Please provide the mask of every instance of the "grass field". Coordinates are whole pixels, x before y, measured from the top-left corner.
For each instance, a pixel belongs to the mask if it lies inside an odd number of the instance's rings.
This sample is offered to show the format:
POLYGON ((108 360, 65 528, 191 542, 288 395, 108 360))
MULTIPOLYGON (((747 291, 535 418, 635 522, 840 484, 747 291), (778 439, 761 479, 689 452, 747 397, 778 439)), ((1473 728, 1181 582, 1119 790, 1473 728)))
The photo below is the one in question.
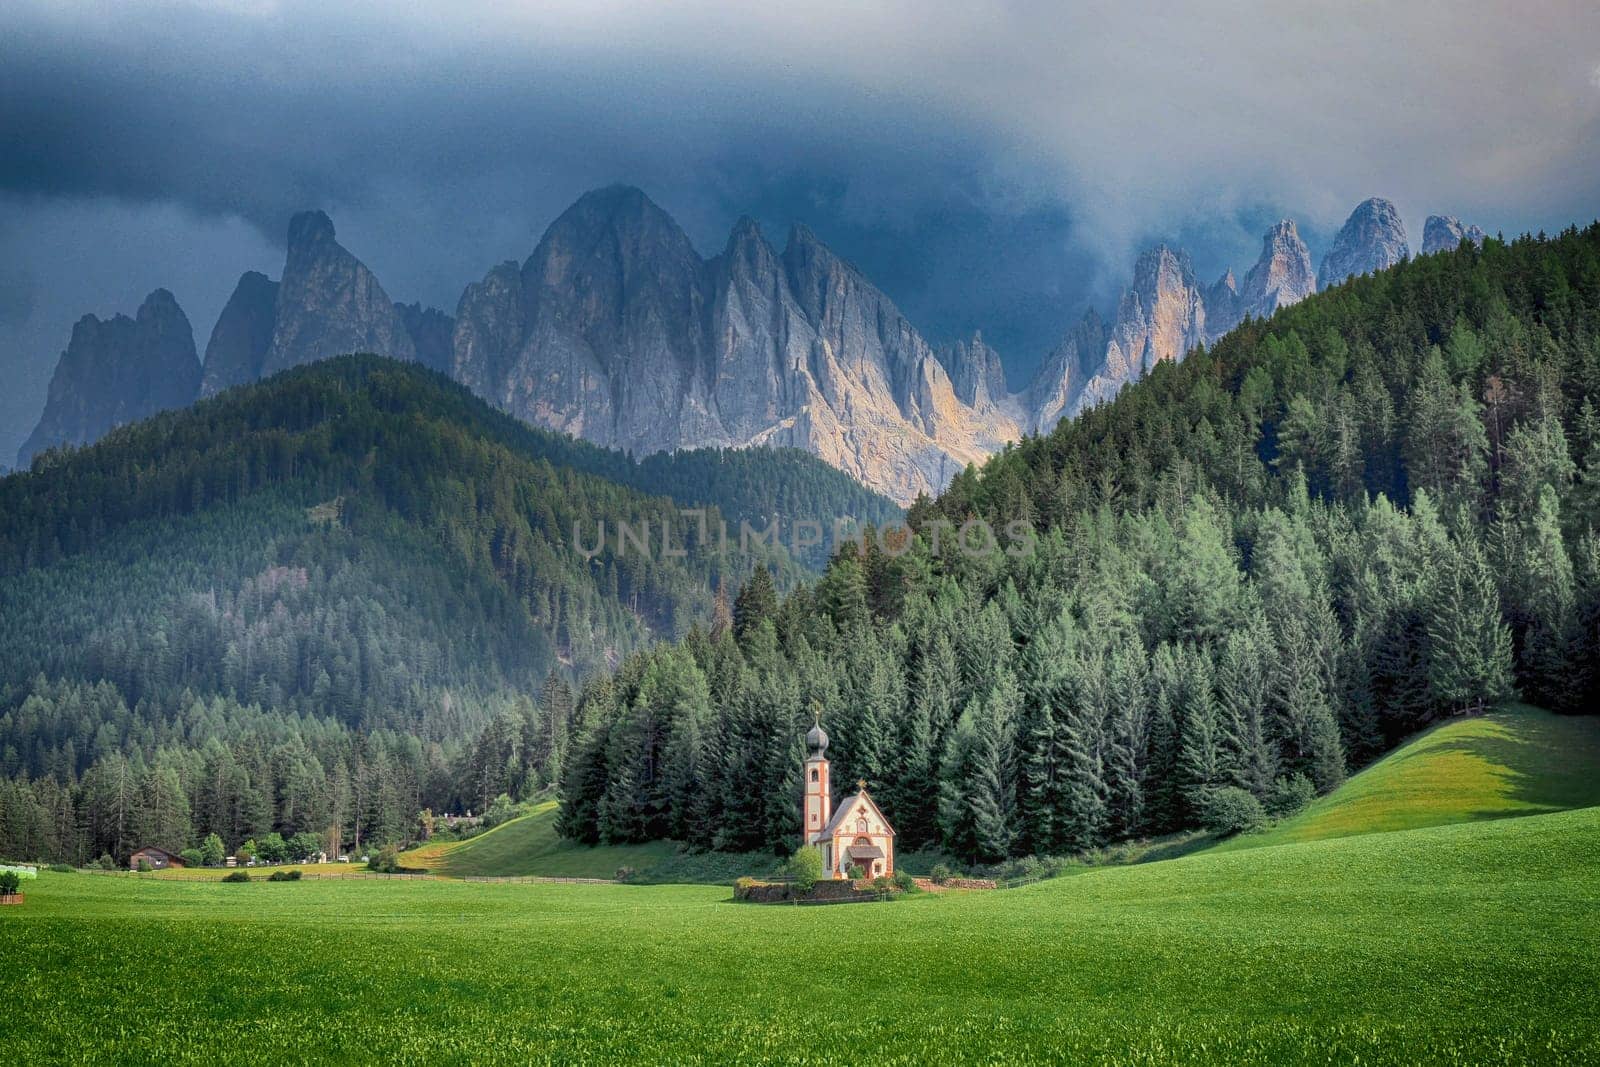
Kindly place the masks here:
POLYGON ((563 840, 555 832, 556 801, 539 803, 529 815, 514 819, 466 841, 429 843, 402 855, 401 862, 406 868, 421 869, 451 877, 537 875, 542 876, 611 879, 620 867, 640 869, 653 866, 675 853, 677 847, 668 841, 637 845, 582 847, 563 840))
POLYGON ((555 832, 556 801, 545 801, 525 815, 465 841, 429 843, 401 855, 402 866, 448 877, 506 877, 529 876, 565 878, 613 879, 621 868, 634 870, 636 880, 651 882, 679 882, 727 885, 740 876, 766 873, 779 863, 771 854, 689 854, 670 841, 643 844, 584 846, 563 839, 555 832))
POLYGON ((1451 720, 1406 743, 1294 817, 1262 833, 1235 837, 1214 847, 1222 851, 1552 812, 1600 804, 1600 717, 1561 716, 1525 705, 1517 705, 1479 717, 1451 720))
POLYGON ((189 1060, 380 1059, 398 1062, 659 1061, 721 1063, 775 1061, 914 1063, 1097 1056, 1131 1064, 1195 1060, 1278 1063, 1290 1058, 1366 1062, 1593 1062, 1600 1054, 1600 808, 1103 869, 1004 893, 957 893, 852 907, 800 908, 732 904, 724 887, 489 884, 451 881, 220 884, 41 873, 23 907, 0 909, 0 955, 6 970, 0 1042, 19 1063, 133 1057, 189 1060))

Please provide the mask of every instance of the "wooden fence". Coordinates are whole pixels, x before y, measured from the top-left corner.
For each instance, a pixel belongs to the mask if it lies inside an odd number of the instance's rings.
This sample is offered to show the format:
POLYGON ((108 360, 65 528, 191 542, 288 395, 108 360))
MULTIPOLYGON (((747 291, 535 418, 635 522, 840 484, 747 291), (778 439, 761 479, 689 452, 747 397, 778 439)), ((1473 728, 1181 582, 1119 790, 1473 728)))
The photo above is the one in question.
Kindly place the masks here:
POLYGON ((558 884, 601 884, 608 885, 623 884, 614 879, 546 876, 465 876, 462 880, 467 882, 488 883, 558 884))

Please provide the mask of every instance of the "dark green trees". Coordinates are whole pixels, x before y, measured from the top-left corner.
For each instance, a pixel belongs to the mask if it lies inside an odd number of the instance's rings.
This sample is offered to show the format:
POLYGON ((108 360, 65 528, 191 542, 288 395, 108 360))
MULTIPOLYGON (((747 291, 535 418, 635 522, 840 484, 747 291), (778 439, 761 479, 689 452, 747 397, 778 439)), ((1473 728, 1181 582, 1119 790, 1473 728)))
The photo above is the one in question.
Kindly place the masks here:
MULTIPOLYGON (((840 782, 867 776, 907 846, 933 842, 972 861, 1030 852, 1063 852, 1215 822, 1236 830, 1312 788, 1325 791, 1405 735, 1441 718, 1523 693, 1559 707, 1592 705, 1600 628, 1600 418, 1589 395, 1600 378, 1600 285, 1541 287, 1551 273, 1600 281, 1600 228, 1416 260, 1303 302, 1264 323, 1253 322, 1177 366, 1164 367, 1111 402, 958 477, 944 496, 912 507, 913 523, 1027 520, 1038 537, 1031 555, 935 556, 921 538, 888 584, 883 561, 851 547, 816 586, 775 601, 758 584, 737 643, 694 645, 711 685, 712 756, 702 767, 697 793, 723 825, 716 847, 794 847, 758 826, 751 811, 795 810, 798 794, 765 754, 794 741, 795 706, 821 705, 840 782)), ((578 837, 588 832, 581 787, 567 797, 578 837)))

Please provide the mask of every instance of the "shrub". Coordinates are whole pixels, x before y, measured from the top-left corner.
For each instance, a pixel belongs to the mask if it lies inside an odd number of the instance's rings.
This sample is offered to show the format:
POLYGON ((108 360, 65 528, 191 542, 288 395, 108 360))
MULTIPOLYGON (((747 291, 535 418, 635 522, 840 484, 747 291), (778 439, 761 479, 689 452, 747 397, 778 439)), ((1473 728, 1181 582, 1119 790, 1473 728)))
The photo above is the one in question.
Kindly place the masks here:
POLYGON ((319 834, 303 831, 293 835, 286 843, 286 855, 289 862, 305 862, 313 859, 321 849, 321 839, 319 834))
POLYGON ((288 857, 287 845, 281 835, 275 831, 262 838, 258 844, 256 855, 262 860, 270 864, 278 864, 284 862, 288 857))
POLYGON ((637 871, 633 868, 628 866, 620 866, 615 873, 615 880, 624 883, 631 881, 637 875, 637 871))
POLYGON ((1259 801, 1250 793, 1237 787, 1228 786, 1209 790, 1201 798, 1201 821, 1206 828, 1220 834, 1227 835, 1259 830, 1267 820, 1266 813, 1259 801))
POLYGON ((222 877, 221 881, 225 883, 243 883, 251 881, 251 876, 247 871, 241 870, 236 870, 222 877))
POLYGON ((291 870, 280 870, 272 872, 268 877, 268 881, 274 882, 289 881, 297 881, 301 879, 303 873, 298 869, 291 870))
POLYGON ((792 879, 793 887, 798 894, 807 894, 812 891, 816 883, 822 876, 824 867, 820 850, 814 846, 807 846, 801 848, 791 855, 785 865, 785 871, 792 879))
POLYGON ((108 854, 103 854, 97 862, 99 869, 110 871, 117 870, 118 866, 112 857, 108 854))
POLYGON ((398 853, 396 847, 392 844, 386 844, 369 861, 368 866, 369 870, 379 873, 397 874, 401 869, 398 860, 398 853))
POLYGON ((200 849, 191 848, 182 850, 180 857, 185 865, 191 867, 196 867, 203 866, 203 854, 200 849))
POLYGON ((225 862, 226 852, 223 842, 216 833, 209 833, 200 846, 203 866, 214 867, 220 866, 225 862))
POLYGON ((0 872, 0 895, 9 895, 16 894, 19 890, 21 878, 15 871, 6 870, 0 872))
POLYGON ((148 860, 143 859, 138 860, 138 871, 142 873, 147 873, 153 870, 148 860))
POLYGON ((1288 778, 1280 777, 1275 781, 1273 790, 1267 801, 1267 807, 1274 818, 1285 818, 1298 812, 1310 804, 1318 795, 1314 784, 1305 774, 1297 773, 1288 778))
POLYGON ((48 870, 54 873, 74 873, 75 869, 71 866, 66 864, 57 863, 49 865, 48 870))
POLYGON ((519 808, 511 799, 508 794, 502 793, 494 799, 489 808, 482 813, 482 829, 488 829, 497 826, 519 815, 519 808))
POLYGON ((949 866, 943 863, 939 863, 934 866, 930 873, 930 878, 936 885, 942 885, 949 881, 955 875, 949 866))
POLYGON ((908 871, 898 870, 893 877, 893 882, 896 888, 905 893, 914 893, 919 891, 913 876, 908 871))
POLYGON ((887 876, 880 875, 874 878, 872 882, 872 888, 876 891, 882 893, 889 893, 894 887, 894 882, 887 876))
POLYGON ((846 873, 848 878, 853 881, 858 881, 865 877, 865 871, 857 864, 851 864, 846 873))

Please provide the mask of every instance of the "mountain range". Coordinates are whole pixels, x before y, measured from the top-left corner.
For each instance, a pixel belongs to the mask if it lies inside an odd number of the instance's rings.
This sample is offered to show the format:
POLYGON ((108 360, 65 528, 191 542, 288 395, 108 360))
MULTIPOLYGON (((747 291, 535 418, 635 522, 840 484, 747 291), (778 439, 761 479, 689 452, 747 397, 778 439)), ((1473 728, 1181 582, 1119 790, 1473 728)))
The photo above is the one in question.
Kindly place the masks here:
MULTIPOLYGON (((151 294, 134 319, 83 317, 57 366, 42 419, 18 455, 20 467, 51 446, 88 444, 118 425, 303 364, 352 351, 418 361, 448 374, 497 407, 527 422, 639 455, 697 447, 788 446, 805 450, 902 504, 942 489, 955 473, 1013 442, 1105 401, 1164 361, 1175 361, 1249 318, 1265 318, 1316 291, 1399 262, 1411 251, 1395 205, 1375 197, 1356 207, 1316 269, 1293 220, 1282 220, 1264 235, 1260 256, 1239 282, 1231 270, 1207 287, 1198 281, 1187 253, 1162 244, 1141 253, 1110 322, 1091 310, 1058 343, 1023 390, 1008 390, 1001 357, 980 335, 934 346, 863 274, 802 225, 792 226, 780 251, 750 218, 740 219, 719 254, 703 259, 673 218, 635 187, 615 186, 588 193, 554 221, 525 262, 503 262, 466 287, 454 313, 393 302, 371 270, 337 241, 333 222, 318 210, 293 216, 280 281, 251 270, 242 276, 198 358, 188 320, 165 289, 151 294)), ((1435 215, 1425 226, 1424 252, 1483 241, 1483 230, 1435 215)))

